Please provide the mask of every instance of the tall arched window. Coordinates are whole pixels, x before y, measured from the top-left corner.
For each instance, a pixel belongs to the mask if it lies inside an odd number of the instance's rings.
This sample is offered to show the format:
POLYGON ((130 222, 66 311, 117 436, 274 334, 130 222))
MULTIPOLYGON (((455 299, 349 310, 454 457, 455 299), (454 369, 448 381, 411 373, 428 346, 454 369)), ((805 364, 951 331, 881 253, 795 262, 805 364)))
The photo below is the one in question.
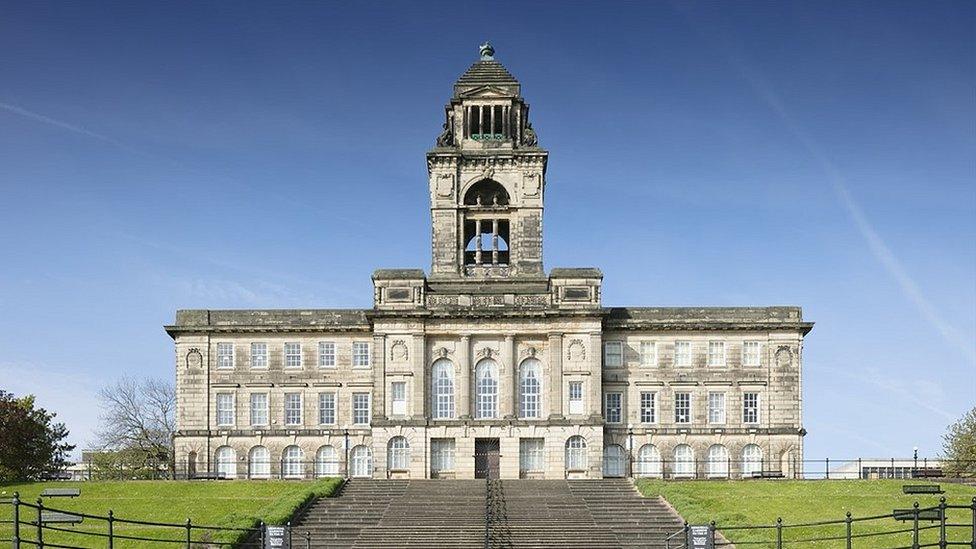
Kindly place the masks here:
POLYGON ((282 476, 288 478, 302 478, 303 454, 302 449, 294 444, 285 448, 282 455, 282 476))
POLYGON ((707 475, 710 477, 729 477, 729 453, 726 447, 719 444, 709 446, 707 457, 707 475))
POLYGON ((577 435, 569 438, 566 443, 565 462, 567 471, 581 471, 586 469, 587 462, 586 449, 587 448, 585 439, 581 436, 577 435))
POLYGON ((742 476, 749 477, 756 475, 762 471, 763 453, 761 447, 755 444, 747 444, 742 451, 742 476))
POLYGON ((409 468, 410 454, 410 448, 408 442, 404 436, 395 436, 389 440, 388 447, 388 470, 392 471, 397 470, 406 470, 409 468))
POLYGON ((222 446, 217 449, 215 454, 216 468, 216 472, 223 478, 236 478, 237 471, 236 468, 236 453, 234 449, 228 446, 222 446))
POLYGON ((253 479, 263 479, 270 478, 271 464, 271 459, 269 450, 263 446, 256 446, 251 448, 248 455, 249 469, 249 477, 253 479))
POLYGON ((539 418, 541 413, 541 408, 540 397, 542 389, 541 374, 541 364, 539 360, 534 358, 528 358, 522 362, 520 370, 520 382, 519 386, 520 390, 519 415, 522 418, 539 418))
POLYGON ((680 444, 674 448, 674 455, 673 474, 676 476, 694 476, 695 470, 695 461, 693 449, 688 444, 680 444))
POLYGON ((638 476, 651 477, 660 477, 662 473, 661 456, 659 450, 652 444, 644 444, 638 451, 636 472, 638 476))
POLYGON ((612 444, 605 447, 603 456, 604 462, 604 477, 623 477, 625 474, 625 452, 622 446, 616 444, 612 444))
POLYGON ((455 410, 454 380, 455 374, 454 364, 446 358, 440 358, 433 363, 431 376, 432 384, 431 396, 432 400, 431 405, 433 419, 450 419, 455 417, 455 410))
POLYGON ((494 360, 485 358, 477 363, 476 370, 476 419, 489 419, 497 417, 498 397, 498 368, 497 364, 494 360))
POLYGON ((336 476, 338 473, 338 467, 339 465, 335 448, 330 445, 324 445, 317 450, 315 464, 316 476, 320 477, 329 476, 336 476))
POLYGON ((366 446, 359 445, 353 448, 351 452, 351 477, 372 477, 372 472, 371 450, 366 446))

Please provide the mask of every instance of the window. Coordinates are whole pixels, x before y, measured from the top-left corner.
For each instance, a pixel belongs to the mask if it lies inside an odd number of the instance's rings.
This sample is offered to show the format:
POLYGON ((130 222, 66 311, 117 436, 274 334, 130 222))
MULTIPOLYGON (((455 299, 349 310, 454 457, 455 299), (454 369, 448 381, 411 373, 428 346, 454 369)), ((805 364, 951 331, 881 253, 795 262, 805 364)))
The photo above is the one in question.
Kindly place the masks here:
POLYGON ((759 393, 753 392, 743 393, 743 422, 751 424, 759 423, 759 393))
POLYGON ((584 412, 583 397, 583 381, 571 381, 569 384, 569 414, 574 415, 582 415, 584 412))
POLYGON ((432 473, 437 473, 450 471, 454 471, 455 441, 452 437, 451 439, 431 439, 431 467, 432 473))
POLYGON ((608 368, 619 367, 623 366, 623 344, 619 341, 609 341, 604 343, 604 367, 608 368))
POLYGON ((691 393, 675 393, 675 423, 691 423, 691 393))
POLYGON ((432 367, 432 375, 431 408, 433 412, 433 419, 450 419, 454 417, 455 413, 454 380, 454 364, 449 360, 444 357, 435 361, 432 367))
POLYGON ((353 342, 353 368, 366 368, 370 367, 370 348, 368 342, 353 342))
POLYGON ((540 418, 541 371, 540 360, 533 358, 529 358, 522 362, 520 374, 520 392, 519 415, 522 418, 540 418))
POLYGON ((234 368, 234 348, 232 343, 217 343, 217 368, 222 369, 230 369, 234 368))
POLYGON ((625 473, 625 452, 622 446, 616 444, 612 444, 604 447, 603 458, 604 477, 623 477, 625 473))
POLYGON ((565 459, 567 471, 581 471, 586 469, 586 443, 583 437, 577 435, 569 438, 566 443, 566 454, 565 459))
POLYGON ((545 469, 544 450, 544 439, 540 438, 524 438, 520 440, 520 472, 523 473, 541 472, 545 469))
POLYGON ((476 365, 476 419, 488 419, 497 417, 498 389, 498 384, 497 365, 493 359, 483 359, 476 365))
POLYGON ((716 444, 709 447, 707 457, 707 462, 706 473, 709 477, 718 478, 729 477, 729 452, 725 446, 716 444))
POLYGON ((332 392, 319 393, 319 424, 324 425, 332 425, 336 423, 336 394, 332 392))
POLYGON ((284 343, 285 364, 285 368, 302 368, 302 362, 301 343, 284 343))
POLYGON ((391 411, 392 415, 397 415, 402 416, 407 414, 406 382, 393 382, 391 385, 391 411))
POLYGON ((353 423, 359 425, 367 425, 370 421, 370 393, 353 393, 352 397, 353 413, 353 423))
POLYGON ((236 453, 233 448, 226 446, 222 446, 216 450, 216 471, 219 477, 231 479, 236 478, 236 453))
POLYGON ((656 414, 656 392, 640 392, 640 419, 641 423, 656 423, 657 419, 656 414))
POLYGON ((756 367, 760 366, 760 342, 756 341, 747 341, 743 343, 742 354, 742 362, 745 367, 756 367))
POLYGON ((366 446, 362 445, 358 445, 352 449, 350 456, 351 462, 351 476, 356 477, 372 477, 372 471, 371 450, 366 446))
POLYGON ((721 341, 710 341, 708 344, 708 365, 712 367, 723 367, 726 365, 725 350, 725 343, 721 341))
POLYGON ((217 426, 233 426, 235 422, 234 395, 230 393, 218 393, 216 396, 217 422, 216 420, 217 426))
POLYGON ((270 468, 271 462, 269 450, 265 447, 261 446, 254 446, 249 452, 248 458, 249 462, 249 477, 255 479, 270 478, 270 468))
POLYGON ((640 344, 640 363, 641 367, 653 367, 657 366, 657 361, 656 346, 654 342, 646 341, 642 341, 640 344))
POLYGON ((252 393, 250 396, 250 422, 251 426, 265 426, 269 425, 268 393, 252 393))
POLYGON ((250 348, 250 362, 251 368, 262 369, 268 368, 268 348, 266 343, 251 343, 250 348))
POLYGON ((662 469, 661 456, 659 451, 653 444, 645 444, 639 449, 637 458, 636 469, 637 476, 654 477, 659 477, 662 473, 662 469))
POLYGON ((605 393, 604 408, 605 406, 604 414, 606 422, 615 424, 622 422, 622 393, 616 392, 605 393))
POLYGON ((391 438, 388 444, 388 470, 392 471, 397 470, 406 470, 409 468, 410 456, 410 450, 409 445, 405 437, 401 436, 396 436, 391 438))
POLYGON ((685 444, 678 444, 674 450, 674 465, 673 472, 675 476, 693 476, 695 471, 695 466, 694 453, 691 447, 685 444))
POLYGON ((320 368, 332 368, 336 367, 336 348, 334 342, 318 342, 319 361, 318 364, 320 368))
POLYGON ((725 424, 726 420, 726 402, 725 393, 717 392, 711 392, 708 396, 708 422, 711 424, 725 424))
POLYGON ((762 471, 762 464, 763 458, 761 448, 755 444, 747 444, 742 451, 742 476, 747 477, 754 476, 762 471))
POLYGON ((287 478, 301 478, 303 475, 303 453, 300 447, 292 445, 285 448, 282 455, 282 475, 287 478))
POLYGON ((302 397, 300 393, 287 393, 284 395, 285 399, 284 417, 285 425, 290 426, 297 426, 302 424, 302 397))
POLYGON ((320 477, 331 476, 338 476, 339 464, 336 451, 334 447, 330 445, 324 445, 318 449, 316 454, 315 469, 316 476, 320 477))
POLYGON ((675 344, 675 357, 674 362, 676 367, 689 367, 692 365, 691 354, 691 344, 687 341, 677 341, 675 344))

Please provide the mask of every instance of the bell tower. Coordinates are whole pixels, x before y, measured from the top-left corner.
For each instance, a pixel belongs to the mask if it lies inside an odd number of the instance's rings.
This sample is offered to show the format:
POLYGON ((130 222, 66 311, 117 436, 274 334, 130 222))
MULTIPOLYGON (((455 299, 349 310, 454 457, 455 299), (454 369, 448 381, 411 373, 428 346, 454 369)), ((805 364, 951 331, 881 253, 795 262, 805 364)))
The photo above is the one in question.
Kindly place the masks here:
POLYGON ((529 106, 521 96, 519 82, 495 59, 493 46, 485 42, 480 48, 480 58, 455 82, 453 96, 445 108, 445 123, 434 148, 427 153, 432 226, 432 280, 545 279, 542 257, 542 220, 548 152, 538 146, 538 140, 529 118, 529 106))

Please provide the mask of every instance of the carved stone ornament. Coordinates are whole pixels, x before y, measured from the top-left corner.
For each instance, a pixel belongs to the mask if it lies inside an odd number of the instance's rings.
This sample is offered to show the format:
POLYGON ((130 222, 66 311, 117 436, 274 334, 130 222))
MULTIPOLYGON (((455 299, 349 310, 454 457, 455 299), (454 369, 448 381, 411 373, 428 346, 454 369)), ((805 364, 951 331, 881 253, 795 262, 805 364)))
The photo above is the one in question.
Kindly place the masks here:
POLYGON ((436 138, 436 145, 439 147, 449 147, 454 145, 453 120, 453 113, 448 113, 448 120, 443 125, 442 133, 436 138))
POLYGON ((392 344, 390 350, 391 358, 392 362, 406 362, 409 356, 407 344, 404 340, 395 340, 392 344))
POLYGON ((447 198, 453 196, 454 190, 454 175, 449 173, 437 174, 435 185, 436 193, 438 197, 447 198))
POLYGON ((785 368, 791 366, 792 362, 793 355, 792 351, 789 346, 784 345, 778 348, 775 354, 775 358, 777 366, 781 368, 785 368))
POLYGON ((535 346, 530 346, 525 348, 520 351, 520 358, 526 358, 530 357, 532 358, 536 357, 538 351, 535 346))
POLYGON ((541 179, 538 173, 527 173, 523 175, 523 194, 527 197, 535 197, 539 196, 541 189, 541 179))
POLYGON ((495 172, 494 161, 491 159, 486 158, 484 165, 481 171, 481 177, 485 179, 489 179, 493 177, 495 172))
POLYGON ((530 147, 534 147, 538 145, 538 138, 532 126, 531 122, 527 122, 522 136, 522 145, 530 147))
POLYGON ((567 347, 567 358, 568 362, 582 362, 586 360, 586 349, 582 339, 572 339, 567 347))
POLYGON ((436 356, 440 358, 446 358, 451 352, 451 351, 444 347, 440 347, 434 350, 434 356, 436 356))
POLYGON ((476 356, 480 358, 492 358, 498 356, 499 352, 498 350, 493 349, 489 347, 485 347, 478 350, 476 356))
POLYGON ((202 367, 202 355, 198 348, 191 348, 188 352, 185 358, 186 366, 189 369, 197 369, 202 367))

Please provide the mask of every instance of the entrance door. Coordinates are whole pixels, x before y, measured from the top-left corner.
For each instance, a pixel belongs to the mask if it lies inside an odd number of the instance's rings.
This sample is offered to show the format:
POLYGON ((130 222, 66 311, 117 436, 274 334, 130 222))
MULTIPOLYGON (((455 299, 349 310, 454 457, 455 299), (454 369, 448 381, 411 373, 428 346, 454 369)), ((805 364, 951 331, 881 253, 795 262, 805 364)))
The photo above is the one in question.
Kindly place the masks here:
POLYGON ((475 444, 475 478, 482 479, 499 479, 499 462, 500 452, 499 439, 495 438, 493 439, 476 439, 475 444))

